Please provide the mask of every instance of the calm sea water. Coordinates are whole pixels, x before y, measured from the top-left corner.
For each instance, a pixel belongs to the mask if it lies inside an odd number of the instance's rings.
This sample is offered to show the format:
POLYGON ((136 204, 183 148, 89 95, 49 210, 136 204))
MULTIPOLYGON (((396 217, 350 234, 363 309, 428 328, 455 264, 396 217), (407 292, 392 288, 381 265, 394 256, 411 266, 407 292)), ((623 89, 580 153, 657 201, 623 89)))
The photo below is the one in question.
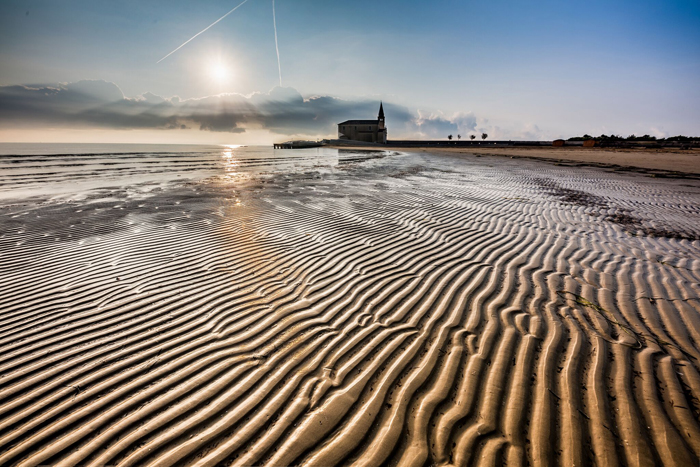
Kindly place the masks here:
POLYGON ((80 194, 90 190, 111 188, 120 189, 127 187, 134 189, 169 184, 180 181, 218 178, 235 182, 263 174, 284 171, 300 171, 323 167, 335 167, 340 163, 376 157, 377 152, 362 152, 324 148, 289 150, 276 150, 268 146, 145 145, 117 144, 57 144, 1 143, 0 148, 0 200, 7 200, 34 197, 68 196, 80 194))

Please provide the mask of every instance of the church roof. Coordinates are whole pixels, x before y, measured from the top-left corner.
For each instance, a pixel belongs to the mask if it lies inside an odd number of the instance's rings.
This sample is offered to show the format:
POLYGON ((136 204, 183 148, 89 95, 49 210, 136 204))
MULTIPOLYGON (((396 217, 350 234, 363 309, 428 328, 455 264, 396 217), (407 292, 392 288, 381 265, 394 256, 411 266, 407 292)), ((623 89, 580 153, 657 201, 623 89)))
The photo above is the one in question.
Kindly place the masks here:
POLYGON ((383 107, 383 103, 381 101, 380 103, 380 107, 379 111, 378 118, 381 119, 385 118, 384 113, 383 107))
POLYGON ((378 120, 348 120, 337 124, 340 125, 361 125, 378 124, 378 120))

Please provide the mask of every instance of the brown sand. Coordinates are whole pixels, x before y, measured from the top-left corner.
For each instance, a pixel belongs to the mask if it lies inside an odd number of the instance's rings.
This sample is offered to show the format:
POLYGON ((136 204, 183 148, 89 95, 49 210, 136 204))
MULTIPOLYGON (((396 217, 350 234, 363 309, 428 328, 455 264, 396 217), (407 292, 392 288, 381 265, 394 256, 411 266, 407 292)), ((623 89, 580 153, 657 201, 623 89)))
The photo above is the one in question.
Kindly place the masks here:
POLYGON ((434 155, 378 155, 378 159, 341 161, 336 167, 257 180, 245 187, 220 182, 192 183, 136 200, 121 195, 66 202, 7 204, 0 212, 0 465, 379 465, 385 462, 394 465, 698 465, 700 450, 700 181, 672 180, 500 158, 464 159, 434 155))
POLYGON ((556 147, 543 147, 484 148, 431 148, 427 147, 407 148, 389 147, 385 149, 409 152, 458 154, 473 155, 485 155, 529 158, 551 160, 558 162, 574 162, 603 167, 625 167, 657 170, 667 172, 676 172, 700 176, 700 149, 683 150, 679 149, 620 149, 610 148, 556 147))

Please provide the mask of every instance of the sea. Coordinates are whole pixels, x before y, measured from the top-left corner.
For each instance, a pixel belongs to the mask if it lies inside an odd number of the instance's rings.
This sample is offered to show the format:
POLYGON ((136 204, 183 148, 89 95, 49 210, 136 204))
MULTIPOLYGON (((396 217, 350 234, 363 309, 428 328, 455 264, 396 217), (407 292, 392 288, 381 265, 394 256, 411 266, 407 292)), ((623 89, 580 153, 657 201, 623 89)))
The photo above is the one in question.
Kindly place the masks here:
POLYGON ((79 197, 92 190, 113 188, 150 189, 175 183, 208 179, 242 183, 251 178, 282 172, 293 172, 336 167, 340 164, 377 157, 378 151, 358 151, 328 148, 288 149, 274 149, 270 146, 203 145, 71 144, 57 143, 0 143, 0 200, 12 200, 38 197, 43 198, 79 197))

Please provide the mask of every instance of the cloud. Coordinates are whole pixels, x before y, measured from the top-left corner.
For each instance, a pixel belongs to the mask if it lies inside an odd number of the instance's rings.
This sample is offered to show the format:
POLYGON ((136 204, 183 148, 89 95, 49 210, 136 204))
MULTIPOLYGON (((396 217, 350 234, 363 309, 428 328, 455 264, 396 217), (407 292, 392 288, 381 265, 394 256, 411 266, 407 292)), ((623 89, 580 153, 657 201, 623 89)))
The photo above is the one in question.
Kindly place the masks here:
POLYGON ((476 131, 477 123, 477 117, 472 113, 458 113, 448 118, 441 113, 425 114, 419 110, 416 117, 412 122, 411 128, 409 128, 415 139, 436 138, 445 138, 449 134, 466 136, 468 133, 476 131))
POLYGON ((665 138, 669 137, 669 133, 662 128, 653 127, 649 129, 648 134, 657 138, 665 138))
MULTIPOLYGON (((134 98, 126 97, 116 84, 100 80, 87 80, 51 86, 0 86, 0 125, 6 128, 43 128, 172 129, 197 129, 210 132, 242 133, 249 129, 261 129, 284 135, 331 136, 336 134, 336 124, 347 119, 373 119, 378 111, 378 101, 374 99, 344 99, 328 96, 314 96, 305 98, 293 88, 274 87, 270 92, 245 95, 230 93, 191 99, 181 99, 176 96, 167 98, 148 92, 134 98)), ((473 113, 462 113, 446 116, 441 113, 428 114, 390 103, 384 103, 390 138, 444 138, 449 134, 466 134, 477 131, 481 122, 473 113)))
POLYGON ((477 128, 477 133, 487 133, 490 140, 515 140, 528 141, 549 140, 554 139, 554 136, 542 130, 536 124, 524 124, 504 127, 496 125, 492 125, 487 121, 482 121, 477 128))

